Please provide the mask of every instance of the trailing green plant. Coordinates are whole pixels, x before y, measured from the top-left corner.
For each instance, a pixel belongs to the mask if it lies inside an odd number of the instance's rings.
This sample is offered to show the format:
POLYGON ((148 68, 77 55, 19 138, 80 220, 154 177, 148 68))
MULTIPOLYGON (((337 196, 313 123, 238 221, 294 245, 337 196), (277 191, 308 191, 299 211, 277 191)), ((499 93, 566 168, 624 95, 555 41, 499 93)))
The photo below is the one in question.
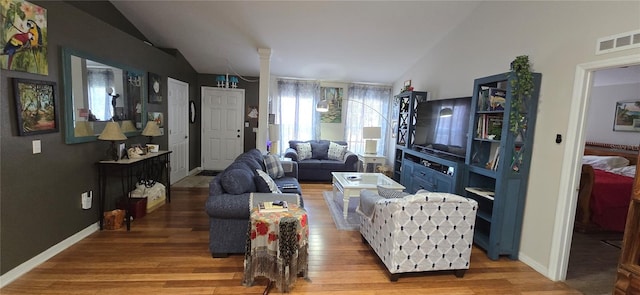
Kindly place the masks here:
POLYGON ((516 58, 511 64, 511 70, 509 74, 509 78, 511 85, 511 94, 512 99, 511 103, 510 122, 510 131, 516 135, 523 129, 526 128, 525 113, 527 103, 532 94, 534 87, 533 77, 529 60, 527 55, 516 56, 516 58))

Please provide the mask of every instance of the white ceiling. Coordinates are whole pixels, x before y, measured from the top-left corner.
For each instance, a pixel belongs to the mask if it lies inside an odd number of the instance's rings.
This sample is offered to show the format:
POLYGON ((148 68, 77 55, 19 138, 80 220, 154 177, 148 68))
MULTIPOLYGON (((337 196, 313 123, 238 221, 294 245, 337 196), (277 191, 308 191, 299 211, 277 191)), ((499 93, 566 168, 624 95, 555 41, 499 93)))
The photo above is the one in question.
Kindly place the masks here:
POLYGON ((593 79, 593 86, 606 86, 610 85, 631 84, 640 83, 640 65, 632 65, 634 66, 629 66, 607 69, 599 70, 594 72, 593 79))
POLYGON ((468 16, 480 2, 476 1, 126 1, 112 0, 113 5, 157 47, 176 48, 182 53, 199 74, 221 73, 238 74, 245 76, 259 76, 260 65, 257 48, 268 48, 272 50, 270 73, 275 76, 326 80, 391 84, 427 53, 429 49, 468 16))

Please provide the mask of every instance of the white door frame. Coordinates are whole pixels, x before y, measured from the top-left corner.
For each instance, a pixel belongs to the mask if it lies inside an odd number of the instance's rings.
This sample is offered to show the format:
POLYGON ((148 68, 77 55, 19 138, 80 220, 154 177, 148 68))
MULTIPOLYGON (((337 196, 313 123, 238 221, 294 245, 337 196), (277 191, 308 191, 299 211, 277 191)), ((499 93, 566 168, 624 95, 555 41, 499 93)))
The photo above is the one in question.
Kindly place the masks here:
POLYGON ((566 277, 572 238, 580 176, 582 156, 584 152, 586 122, 590 100, 593 71, 630 65, 640 64, 640 55, 630 55, 622 57, 580 64, 576 68, 573 91, 568 128, 565 141, 564 159, 562 164, 560 184, 556 214, 555 218, 556 222, 553 230, 548 277, 555 281, 564 281, 566 277))
MULTIPOLYGON (((186 111, 181 118, 172 118, 168 116, 167 124, 167 129, 169 129, 168 136, 168 151, 172 148, 176 142, 182 143, 184 141, 186 145, 182 154, 177 153, 182 149, 172 151, 171 158, 175 160, 172 161, 174 168, 176 163, 175 159, 179 158, 184 159, 186 167, 186 173, 179 176, 185 177, 189 175, 189 129, 188 114, 186 111), (173 126, 179 126, 179 129, 183 129, 186 133, 185 138, 180 137, 180 141, 176 141, 175 136, 170 128, 173 126), (178 125, 172 125, 174 124, 180 124, 178 125)), ((168 76, 167 81, 168 94, 171 90, 169 88, 172 83, 186 87, 187 92, 183 106, 185 110, 188 110, 189 100, 189 83, 169 77, 168 76)), ((172 109, 172 102, 168 100, 171 99, 171 94, 167 96, 167 100, 168 114, 176 114, 176 110, 172 109)), ((171 184, 175 183, 180 180, 175 173, 173 167, 169 173, 174 174, 171 178, 171 184)))

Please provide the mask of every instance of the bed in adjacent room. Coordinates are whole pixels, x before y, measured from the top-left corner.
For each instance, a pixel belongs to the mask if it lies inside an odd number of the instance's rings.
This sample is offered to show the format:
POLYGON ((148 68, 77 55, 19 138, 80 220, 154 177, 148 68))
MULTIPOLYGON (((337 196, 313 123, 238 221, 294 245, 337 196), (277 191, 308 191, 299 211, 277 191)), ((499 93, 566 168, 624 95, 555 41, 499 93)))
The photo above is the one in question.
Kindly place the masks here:
POLYGON ((634 178, 636 173, 638 154, 637 147, 629 147, 633 150, 606 147, 606 144, 593 145, 587 144, 584 153, 576 216, 576 229, 583 231, 591 231, 602 230, 620 232, 624 231, 634 178))

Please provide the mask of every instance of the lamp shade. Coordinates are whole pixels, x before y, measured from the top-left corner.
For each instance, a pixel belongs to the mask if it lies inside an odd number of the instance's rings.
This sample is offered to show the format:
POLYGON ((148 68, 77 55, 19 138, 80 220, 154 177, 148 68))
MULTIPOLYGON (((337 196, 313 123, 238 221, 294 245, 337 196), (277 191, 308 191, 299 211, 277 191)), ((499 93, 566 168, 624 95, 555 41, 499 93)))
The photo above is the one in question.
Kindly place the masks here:
POLYGON ((280 125, 278 124, 270 124, 269 127, 269 140, 273 142, 279 141, 280 137, 280 125))
POLYGON ((366 139, 377 139, 381 138, 381 127, 363 127, 363 138, 366 139))
POLYGON ((75 121, 74 136, 76 137, 95 136, 94 131, 89 121, 77 121, 76 123, 75 121))
POLYGON ((112 121, 107 123, 104 129, 100 135, 99 135, 98 139, 103 140, 108 140, 112 141, 121 140, 126 140, 127 138, 123 133, 120 128, 120 127, 117 122, 112 121))
POLYGON ((122 121, 121 127, 122 133, 131 132, 137 131, 137 130, 131 120, 124 120, 126 121, 122 121))
POLYGON ((151 137, 160 136, 161 134, 157 123, 153 121, 148 121, 142 133, 143 136, 147 136, 151 137))

